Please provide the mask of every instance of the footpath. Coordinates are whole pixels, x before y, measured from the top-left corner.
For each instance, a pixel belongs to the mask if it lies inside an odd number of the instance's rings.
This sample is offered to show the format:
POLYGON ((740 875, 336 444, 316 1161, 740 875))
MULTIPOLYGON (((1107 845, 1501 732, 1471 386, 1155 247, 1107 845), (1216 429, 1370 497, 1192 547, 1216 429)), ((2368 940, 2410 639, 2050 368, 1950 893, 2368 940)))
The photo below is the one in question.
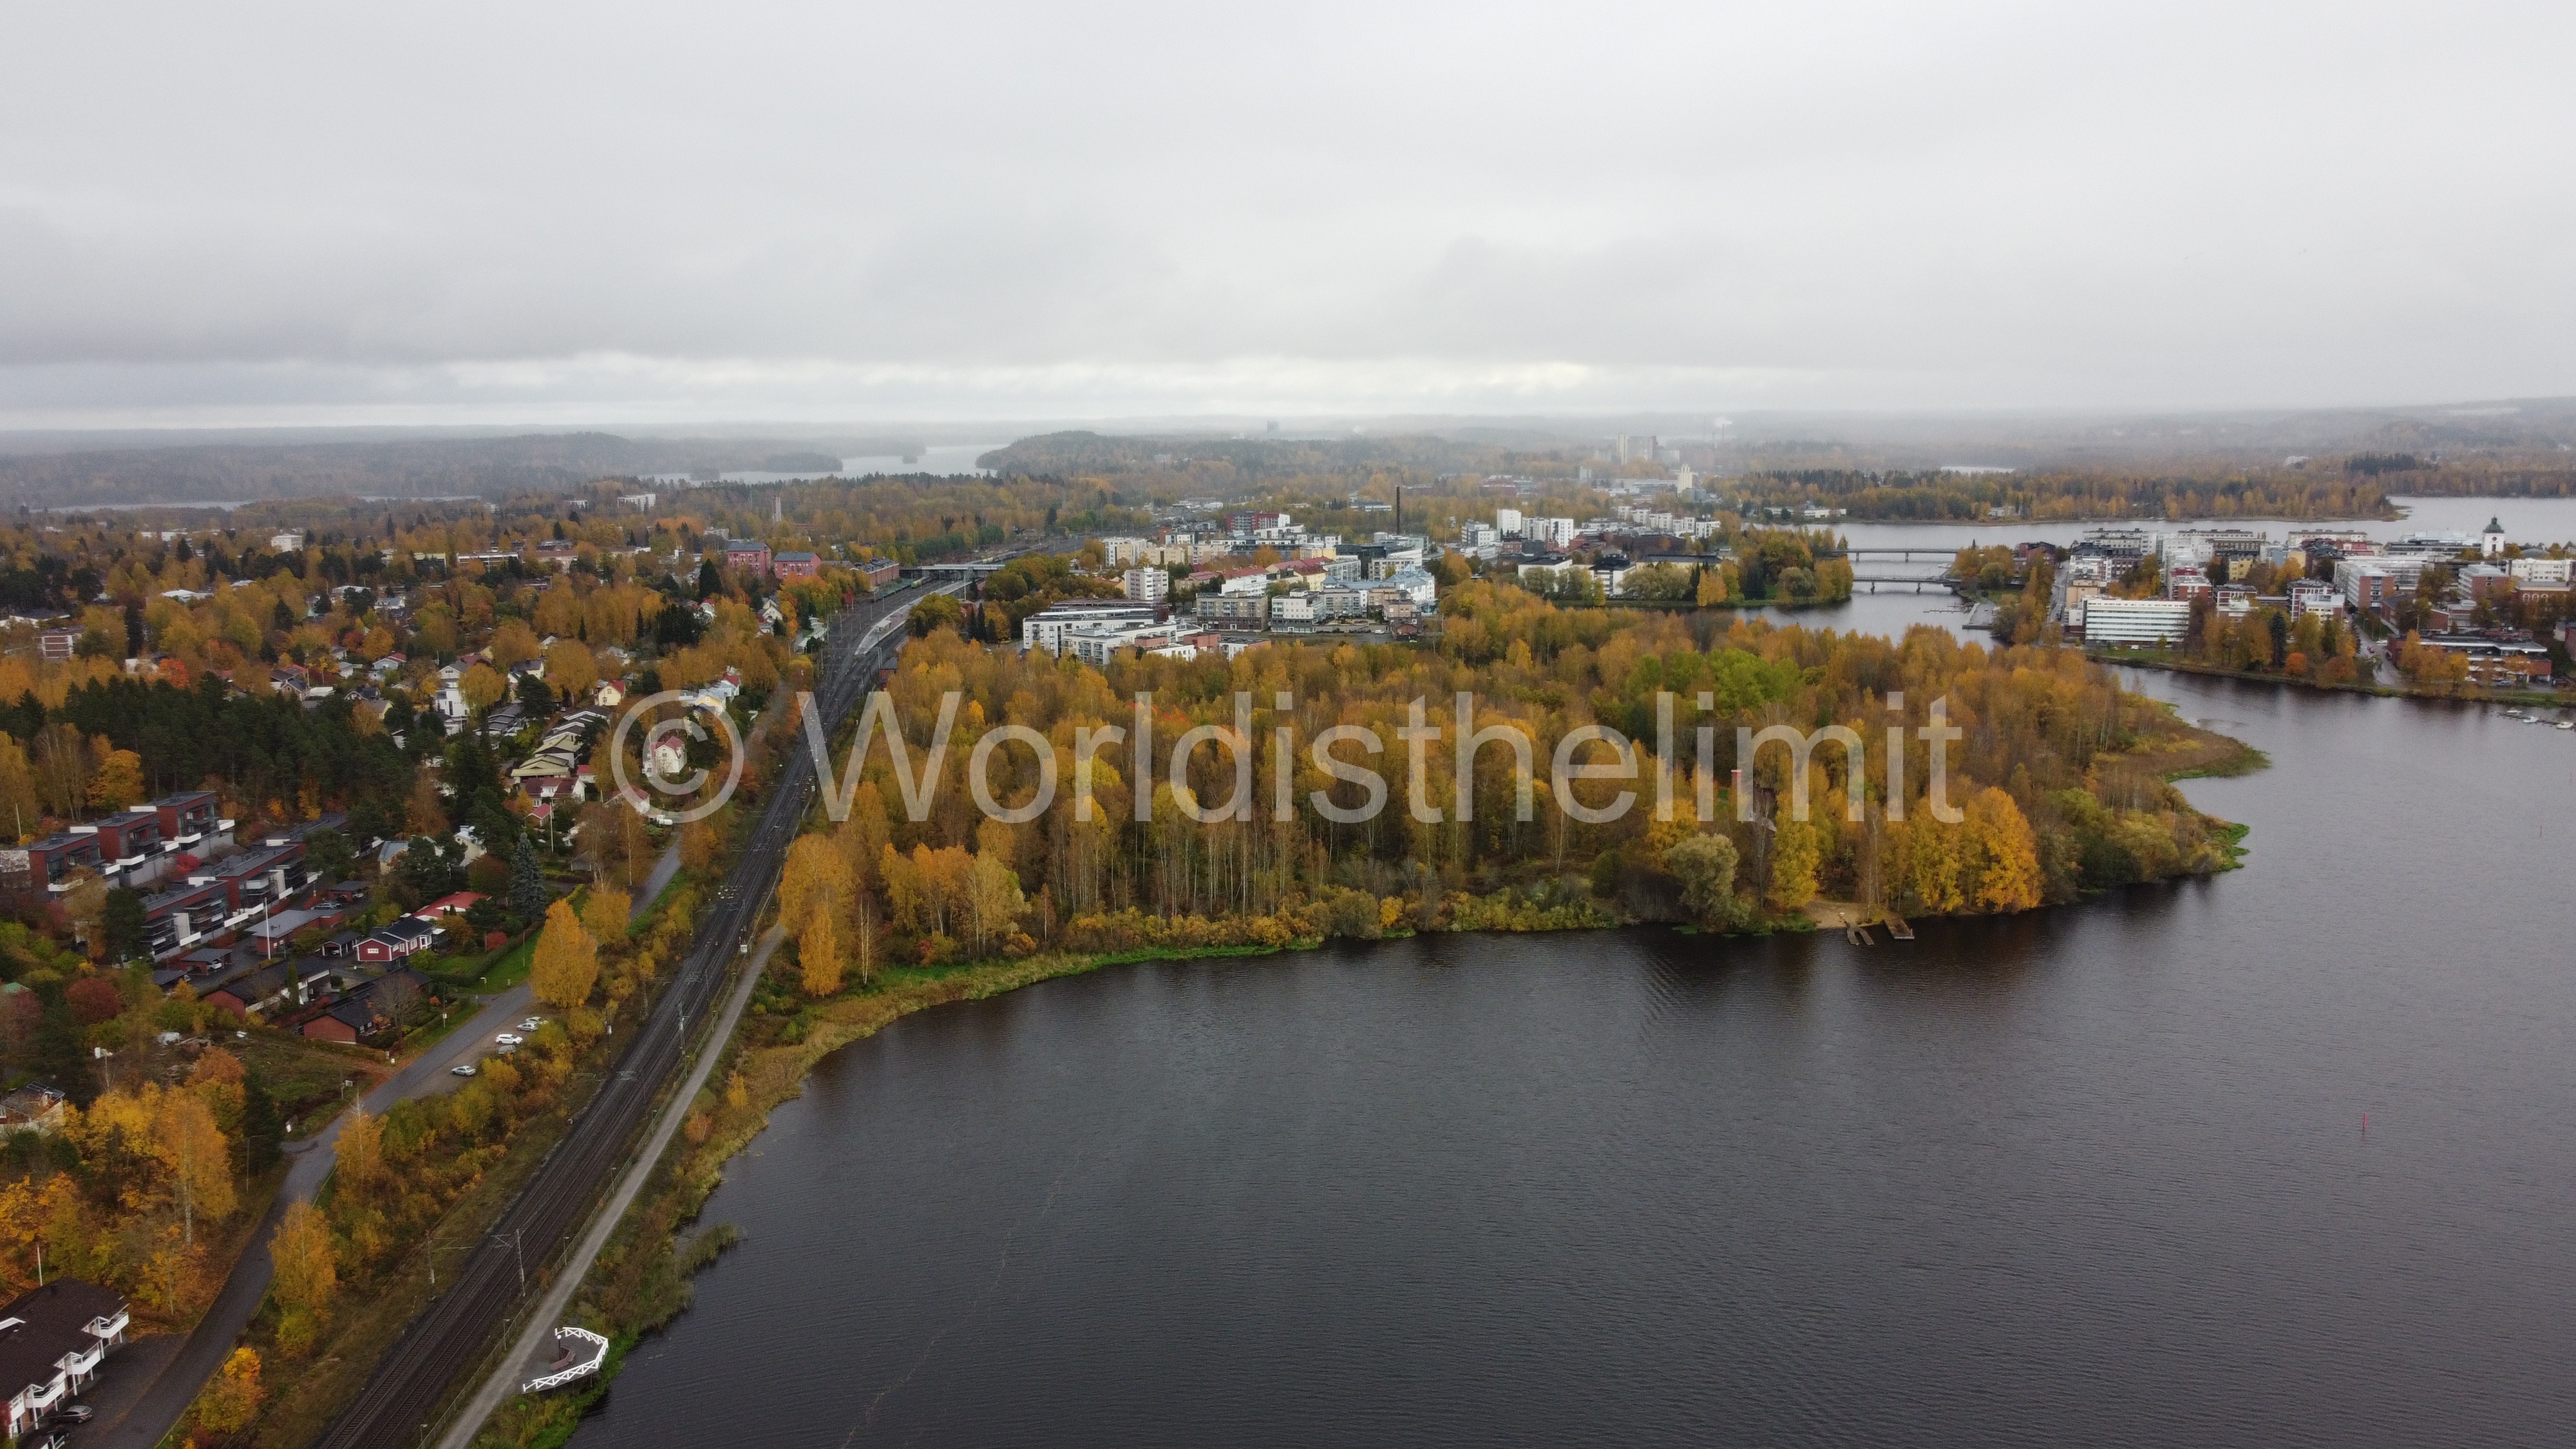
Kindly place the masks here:
POLYGON ((468 1400, 439 1443, 438 1449, 468 1449, 490 1415, 518 1390, 522 1373, 552 1332, 601 1251, 654 1170, 730 1042, 735 1029, 774 952, 786 937, 783 929, 774 925, 757 943, 720 1016, 709 1028, 695 1066, 666 1104, 650 1136, 592 1222, 575 1251, 530 1312, 524 1328, 493 1371, 468 1400))

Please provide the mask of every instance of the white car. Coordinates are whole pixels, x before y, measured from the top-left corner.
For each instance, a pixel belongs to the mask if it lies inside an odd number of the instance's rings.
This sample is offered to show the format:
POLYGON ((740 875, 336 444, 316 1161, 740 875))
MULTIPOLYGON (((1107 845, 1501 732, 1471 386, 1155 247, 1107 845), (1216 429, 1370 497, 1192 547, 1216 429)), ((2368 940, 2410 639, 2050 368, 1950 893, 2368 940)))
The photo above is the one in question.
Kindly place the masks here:
POLYGON ((545 1024, 546 1019, 542 1017, 531 1017, 520 1023, 519 1030, 523 1032, 533 1032, 545 1024))
POLYGON ((522 1044, 524 1038, 517 1034, 508 1032, 497 1034, 494 1039, 497 1044, 504 1046, 516 1046, 522 1044))
POLYGON ((451 1074, 461 1077, 472 1077, 477 1075, 477 1068, 475 1064, 469 1062, 451 1068, 451 1074))

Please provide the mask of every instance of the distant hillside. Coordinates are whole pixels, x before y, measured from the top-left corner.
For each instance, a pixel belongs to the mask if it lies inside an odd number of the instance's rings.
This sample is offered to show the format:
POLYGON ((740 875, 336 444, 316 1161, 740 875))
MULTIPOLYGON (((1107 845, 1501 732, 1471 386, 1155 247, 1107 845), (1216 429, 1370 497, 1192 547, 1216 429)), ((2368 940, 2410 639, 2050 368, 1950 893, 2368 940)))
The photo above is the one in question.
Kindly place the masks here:
POLYGON ((1035 435, 980 455, 977 465, 1005 474, 1044 475, 1158 473, 1171 475, 1225 473, 1242 482, 1380 468, 1457 472, 1506 468, 1523 455, 1490 443, 1427 435, 1353 436, 1345 438, 1243 437, 1226 438, 1183 434, 1118 436, 1080 430, 1035 435))
MULTIPOLYGON (((503 496, 566 489, 600 478, 683 472, 706 474, 744 470, 819 474, 836 468, 843 453, 825 450, 808 438, 626 438, 600 431, 485 438, 192 445, 0 456, 0 502, 46 507, 146 503, 204 503, 329 496, 422 497, 445 495, 503 496)), ((912 444, 879 440, 850 440, 850 456, 871 450, 897 451, 912 444)))

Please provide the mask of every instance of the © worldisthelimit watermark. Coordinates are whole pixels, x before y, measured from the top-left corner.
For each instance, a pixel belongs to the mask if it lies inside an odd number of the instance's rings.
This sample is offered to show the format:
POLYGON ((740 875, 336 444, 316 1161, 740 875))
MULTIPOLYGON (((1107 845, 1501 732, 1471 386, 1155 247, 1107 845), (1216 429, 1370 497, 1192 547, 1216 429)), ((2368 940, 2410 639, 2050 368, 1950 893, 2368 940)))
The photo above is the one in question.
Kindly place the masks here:
MULTIPOLYGON (((1153 694, 1135 694, 1130 724, 1075 727, 1070 755, 1076 820, 1104 818, 1093 785, 1094 763, 1113 748, 1125 765, 1133 820, 1151 821, 1157 780, 1169 781, 1177 808, 1199 824, 1256 819, 1254 695, 1236 691, 1231 726, 1197 723, 1173 738, 1156 772, 1153 694), (1203 747, 1231 758, 1234 789, 1222 804, 1202 805, 1190 781, 1191 763, 1203 747)), ((725 714, 684 691, 666 691, 629 704, 610 741, 611 772, 622 798, 665 821, 683 823, 713 815, 739 786, 744 766, 744 739, 725 714), (708 792, 715 771, 688 763, 688 744, 713 741, 702 715, 721 729, 728 763, 720 785, 708 792), (625 740, 642 723, 642 790, 627 778, 625 740), (679 808, 653 811, 650 795, 667 796, 679 808), (650 721, 647 716, 667 706, 678 711, 650 721)), ((837 771, 810 693, 796 701, 830 820, 847 819, 869 751, 882 737, 907 818, 927 821, 948 775, 944 768, 963 695, 944 692, 918 765, 889 692, 870 694, 843 767, 837 771)), ((1448 817, 1429 789, 1432 746, 1447 741, 1457 820, 1472 820, 1479 752, 1499 744, 1511 753, 1515 820, 1536 818, 1535 740, 1506 722, 1476 726, 1475 694, 1458 691, 1450 730, 1430 721, 1423 697, 1408 703, 1406 724, 1392 731, 1405 757, 1405 809, 1418 823, 1439 824, 1448 817)), ((983 731, 972 747, 964 774, 973 803, 986 817, 1012 825, 1033 821, 1053 806, 1060 786, 1057 749, 1027 724, 1007 723, 983 731), (1031 751, 1037 777, 1028 800, 1006 807, 992 792, 992 756, 1012 743, 1031 751)), ((1617 822, 1638 805, 1639 792, 1623 789, 1603 805, 1585 805, 1570 788, 1576 781, 1640 782, 1646 759, 1636 743, 1614 727, 1592 722, 1565 732, 1551 751, 1548 799, 1571 820, 1588 824, 1617 822), (1607 747, 1610 759, 1577 760, 1590 743, 1607 747)), ((1375 726, 1344 724, 1318 731, 1307 744, 1307 758, 1321 775, 1359 788, 1364 800, 1345 806, 1324 790, 1309 791, 1306 806, 1334 824, 1376 819, 1390 804, 1387 780, 1336 749, 1383 757, 1390 747, 1375 726)), ((1776 724, 1736 729, 1737 777, 1771 744, 1786 750, 1791 816, 1810 819, 1810 765, 1820 744, 1840 746, 1847 779, 1867 778, 1866 741, 1857 729, 1836 723, 1809 730, 1776 724)), ((1952 825, 1965 817, 1949 800, 1948 747, 1965 734, 1948 723, 1946 697, 1931 702, 1928 722, 1912 732, 1928 746, 1925 806, 1934 820, 1952 825)), ((1654 819, 1677 819, 1675 693, 1655 693, 1654 819)), ((1908 798, 1902 693, 1889 693, 1884 708, 1898 720, 1885 728, 1883 796, 1888 819, 1904 820, 1908 798)), ((1270 729, 1273 820, 1296 818, 1293 782, 1297 730, 1292 718, 1270 729)), ((1696 755, 1689 819, 1716 820, 1716 726, 1701 722, 1690 731, 1696 755)), ((1755 820, 1754 791, 1733 790, 1738 819, 1755 820)), ((1864 819, 1863 791, 1847 791, 1847 819, 1864 819)), ((1274 710, 1294 716, 1295 700, 1284 691, 1274 696, 1274 710)), ((1714 709, 1713 695, 1702 691, 1691 702, 1703 716, 1714 709)))

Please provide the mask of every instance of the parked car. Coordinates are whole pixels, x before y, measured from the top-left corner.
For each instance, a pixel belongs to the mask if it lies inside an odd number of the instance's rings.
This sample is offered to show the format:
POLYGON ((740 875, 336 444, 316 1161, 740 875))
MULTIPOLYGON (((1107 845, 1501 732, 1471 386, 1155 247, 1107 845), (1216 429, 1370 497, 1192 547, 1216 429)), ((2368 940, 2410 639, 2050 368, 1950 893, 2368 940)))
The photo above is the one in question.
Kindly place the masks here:
POLYGON ((53 1417, 66 1424, 75 1425, 84 1424, 90 1421, 94 1415, 94 1410, 88 1405, 73 1403, 62 1406, 54 1411, 53 1417))
POLYGON ((451 1067, 451 1074, 461 1077, 474 1077, 477 1073, 477 1066, 470 1062, 451 1067))
POLYGON ((514 1033, 504 1032, 496 1036, 494 1040, 498 1044, 504 1046, 516 1046, 522 1044, 524 1038, 514 1033))
POLYGON ((519 1029, 523 1032, 533 1032, 545 1024, 546 1018, 539 1016, 532 1016, 521 1023, 519 1029))

